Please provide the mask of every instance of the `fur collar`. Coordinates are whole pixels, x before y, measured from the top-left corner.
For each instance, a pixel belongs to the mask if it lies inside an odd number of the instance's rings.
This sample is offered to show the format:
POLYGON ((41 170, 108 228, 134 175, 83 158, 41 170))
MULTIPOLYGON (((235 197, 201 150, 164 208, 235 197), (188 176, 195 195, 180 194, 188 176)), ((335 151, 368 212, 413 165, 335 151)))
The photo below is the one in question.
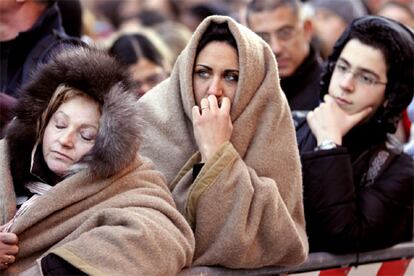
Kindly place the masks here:
POLYGON ((23 89, 16 111, 16 116, 8 127, 6 134, 13 178, 16 186, 22 184, 30 170, 30 154, 36 142, 36 123, 45 109, 57 87, 61 84, 78 89, 88 94, 102 105, 102 115, 100 121, 100 128, 95 145, 90 152, 86 155, 74 166, 77 170, 87 168, 95 177, 102 178, 109 177, 124 167, 133 160, 138 150, 140 141, 139 135, 140 133, 138 119, 135 108, 136 96, 131 87, 129 78, 119 63, 103 51, 83 46, 73 46, 59 53, 47 64, 43 65, 33 74, 32 79, 23 89))

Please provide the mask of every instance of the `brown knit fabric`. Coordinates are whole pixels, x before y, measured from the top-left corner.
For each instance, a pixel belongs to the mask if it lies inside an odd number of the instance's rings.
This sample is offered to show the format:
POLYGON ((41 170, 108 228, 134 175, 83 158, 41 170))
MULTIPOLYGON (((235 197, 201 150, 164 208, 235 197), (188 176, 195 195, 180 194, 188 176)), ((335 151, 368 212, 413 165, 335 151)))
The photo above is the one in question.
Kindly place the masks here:
MULTIPOLYGON (((11 230, 19 239, 19 251, 16 262, 5 271, 1 271, 6 275, 15 275, 28 269, 30 275, 40 275, 40 258, 52 252, 58 255, 82 271, 90 275, 173 275, 191 263, 193 242, 192 233, 185 220, 178 211, 160 173, 153 170, 152 165, 137 158, 130 165, 109 179, 99 180, 93 179, 88 170, 84 170, 58 183, 47 193, 39 198, 35 205, 15 221, 11 230)), ((1 225, 11 219, 16 210, 16 201, 14 194, 6 143, 4 139, 0 143, 0 219, 1 225)))
POLYGON ((302 199, 302 185, 299 156, 290 111, 285 97, 280 88, 276 62, 272 52, 266 43, 250 30, 227 17, 213 16, 204 20, 195 32, 190 42, 178 58, 170 78, 160 84, 138 101, 138 109, 146 123, 141 148, 142 154, 151 158, 159 170, 166 175, 169 185, 179 209, 187 218, 195 233, 196 241, 196 252, 193 265, 221 265, 234 268, 250 268, 271 265, 293 265, 303 262, 307 255, 308 245, 306 235, 302 199), (200 160, 197 146, 193 134, 191 109, 195 104, 192 82, 193 69, 196 48, 204 32, 211 22, 226 22, 237 43, 239 57, 240 71, 237 92, 231 108, 233 130, 231 141, 225 144, 204 166, 194 182, 191 175, 192 165, 200 160))

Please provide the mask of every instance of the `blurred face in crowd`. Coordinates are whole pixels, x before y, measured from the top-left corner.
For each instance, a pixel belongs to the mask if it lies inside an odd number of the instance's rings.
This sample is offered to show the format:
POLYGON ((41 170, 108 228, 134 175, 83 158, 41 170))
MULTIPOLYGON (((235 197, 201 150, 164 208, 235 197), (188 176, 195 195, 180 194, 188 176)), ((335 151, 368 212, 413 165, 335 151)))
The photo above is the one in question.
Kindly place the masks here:
POLYGON ((302 63, 308 55, 310 50, 309 44, 312 36, 312 26, 310 22, 306 20, 304 21, 300 20, 299 16, 295 14, 291 6, 287 5, 282 5, 275 9, 258 12, 252 12, 249 16, 248 20, 250 28, 264 39, 270 45, 277 60, 279 73, 280 77, 282 78, 291 76, 302 63))
POLYGON ((393 19, 409 27, 414 29, 414 19, 413 17, 408 11, 401 7, 396 5, 389 4, 385 6, 378 12, 379 17, 380 16, 381 16, 393 19))
POLYGON ((136 64, 129 66, 129 70, 136 85, 137 92, 139 96, 143 96, 143 95, 157 84, 163 80, 168 77, 167 72, 160 66, 145 58, 141 58, 136 64))
POLYGON ((321 53, 324 58, 327 58, 330 54, 336 41, 345 29, 347 24, 341 17, 334 13, 326 9, 320 8, 315 11, 315 16, 313 17, 314 29, 316 35, 320 41, 321 45, 321 53))
POLYGON ((346 45, 336 63, 334 68, 329 87, 329 93, 343 110, 349 114, 354 114, 368 107, 373 107, 370 117, 384 102, 385 92, 387 80, 387 68, 385 59, 382 51, 362 43, 356 39, 352 39, 346 45))
POLYGON ((233 102, 237 88, 239 73, 239 69, 238 54, 235 48, 224 42, 214 41, 209 43, 201 50, 196 59, 193 75, 193 80, 194 92, 197 104, 199 107, 202 98, 206 98, 210 95, 215 95, 220 103, 223 97, 228 97, 232 103, 233 102))
POLYGON ((57 110, 52 116, 47 125, 43 136, 42 149, 45 162, 50 170, 59 176, 63 176, 67 173, 71 166, 80 160, 85 154, 91 150, 95 143, 95 139, 98 133, 99 127, 100 112, 98 104, 90 98, 82 96, 75 96, 61 104, 57 110))

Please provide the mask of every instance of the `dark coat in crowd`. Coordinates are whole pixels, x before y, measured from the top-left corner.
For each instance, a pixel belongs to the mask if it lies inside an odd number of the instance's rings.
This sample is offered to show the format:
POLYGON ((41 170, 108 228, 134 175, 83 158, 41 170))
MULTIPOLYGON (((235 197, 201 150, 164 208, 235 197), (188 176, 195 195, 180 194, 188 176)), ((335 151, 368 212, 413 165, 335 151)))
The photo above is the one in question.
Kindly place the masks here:
POLYGON ((19 88, 29 80, 30 74, 36 67, 37 63, 44 63, 48 61, 51 55, 52 51, 56 51, 64 45, 78 43, 79 41, 66 35, 62 26, 62 19, 56 2, 47 8, 30 30, 20 33, 15 39, 7 41, 0 42, 0 92, 10 95, 17 98, 19 95, 19 88))
POLYGON ((0 42, 0 117, 0 139, 4 135, 3 131, 5 126, 14 115, 14 108, 16 104, 16 100, 21 94, 20 88, 29 80, 32 73, 36 68, 38 64, 45 63, 49 60, 53 52, 57 52, 68 45, 81 44, 80 40, 67 36, 63 30, 60 12, 56 3, 49 6, 35 23, 31 29, 20 33, 14 40, 4 41, 0 42))
MULTIPOLYGON (((305 213, 310 246, 310 251, 328 251, 336 253, 345 253, 383 248, 412 239, 413 229, 413 199, 414 171, 413 160, 401 151, 400 144, 389 134, 394 132, 396 123, 402 112, 413 97, 413 74, 414 36, 412 32, 396 22, 376 17, 369 17, 354 21, 337 42, 333 53, 329 58, 329 62, 336 61, 347 42, 354 38, 360 39, 368 33, 374 35, 365 42, 381 37, 379 43, 390 51, 385 55, 389 70, 387 76, 388 81, 385 92, 386 106, 380 107, 369 121, 353 128, 343 138, 342 146, 333 149, 314 151, 316 141, 306 122, 297 128, 297 135, 303 168, 305 213)), ((333 69, 328 66, 322 78, 322 97, 327 93, 333 69)))
POLYGON ((281 87, 286 95, 290 107, 292 111, 300 110, 301 111, 312 110, 319 105, 320 78, 322 71, 322 66, 320 58, 313 48, 312 46, 310 52, 303 62, 297 69, 292 76, 280 79, 281 87))

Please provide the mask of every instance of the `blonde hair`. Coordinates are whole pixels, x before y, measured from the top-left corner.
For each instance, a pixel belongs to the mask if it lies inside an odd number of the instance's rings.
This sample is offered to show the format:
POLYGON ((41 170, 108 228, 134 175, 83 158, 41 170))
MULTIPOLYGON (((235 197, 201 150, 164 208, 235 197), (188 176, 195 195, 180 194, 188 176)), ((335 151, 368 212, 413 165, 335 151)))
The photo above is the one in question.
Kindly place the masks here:
POLYGON ((89 98, 95 101, 95 100, 85 93, 81 91, 71 87, 62 84, 57 87, 50 100, 46 108, 43 112, 36 124, 36 133, 37 141, 39 142, 43 135, 46 127, 52 115, 56 112, 60 105, 75 97, 76 96, 80 96, 84 97, 89 98))

